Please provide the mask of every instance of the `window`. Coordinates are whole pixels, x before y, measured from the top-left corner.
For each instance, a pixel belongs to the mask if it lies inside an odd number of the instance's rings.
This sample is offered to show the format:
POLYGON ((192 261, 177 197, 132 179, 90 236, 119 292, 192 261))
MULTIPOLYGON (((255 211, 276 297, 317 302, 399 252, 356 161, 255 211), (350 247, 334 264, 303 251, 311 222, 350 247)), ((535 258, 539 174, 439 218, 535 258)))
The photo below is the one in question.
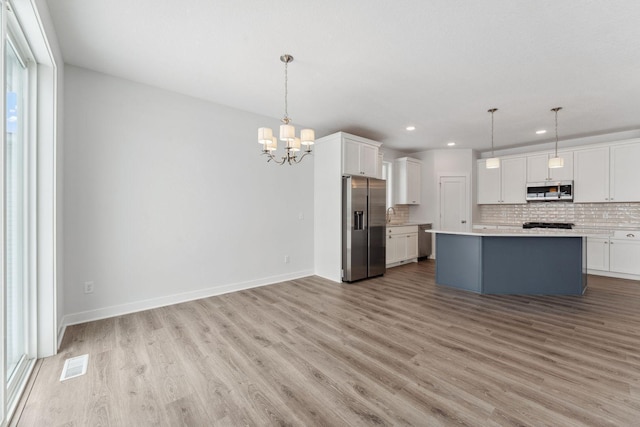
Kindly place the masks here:
POLYGON ((33 123, 31 103, 34 98, 30 91, 36 70, 31 51, 13 13, 2 10, 7 16, 7 25, 4 40, 4 80, 5 112, 2 167, 4 187, 3 209, 4 231, 3 247, 4 265, 2 276, 5 292, 1 308, 4 324, 4 371, 3 416, 11 415, 35 361, 36 353, 34 344, 35 292, 37 285, 32 269, 35 265, 36 207, 35 136, 31 129, 33 123))

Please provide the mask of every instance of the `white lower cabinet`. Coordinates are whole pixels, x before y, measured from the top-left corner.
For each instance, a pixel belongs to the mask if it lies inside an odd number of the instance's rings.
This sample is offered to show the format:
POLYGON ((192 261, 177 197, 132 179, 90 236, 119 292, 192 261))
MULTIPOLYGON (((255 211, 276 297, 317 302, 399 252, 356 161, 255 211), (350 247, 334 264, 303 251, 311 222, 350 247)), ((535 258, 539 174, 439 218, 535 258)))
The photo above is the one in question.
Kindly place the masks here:
POLYGON ((640 235, 640 231, 617 231, 609 238, 587 238, 587 266, 589 270, 622 274, 625 275, 635 275, 640 276, 640 235))
MULTIPOLYGON (((611 238, 609 246, 609 271, 617 273, 640 275, 640 239, 611 238)), ((637 235, 640 237, 640 233, 634 233, 637 235)))
POLYGON ((587 237, 587 265, 588 269, 602 271, 609 271, 609 238, 597 238, 587 237))
POLYGON ((387 228, 386 255, 386 262, 387 266, 393 266, 417 260, 418 254, 418 226, 393 226, 387 228))

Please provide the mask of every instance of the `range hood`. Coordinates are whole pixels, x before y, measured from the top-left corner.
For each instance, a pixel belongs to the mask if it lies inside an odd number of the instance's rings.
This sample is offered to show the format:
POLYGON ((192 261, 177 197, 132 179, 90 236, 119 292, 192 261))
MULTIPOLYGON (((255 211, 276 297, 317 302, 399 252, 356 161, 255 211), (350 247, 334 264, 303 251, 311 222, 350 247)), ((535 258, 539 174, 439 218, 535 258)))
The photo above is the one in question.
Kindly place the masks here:
POLYGON ((573 201, 573 181, 546 181, 544 182, 539 182, 527 183, 526 194, 526 199, 528 202, 547 201, 566 201, 570 202, 573 201))

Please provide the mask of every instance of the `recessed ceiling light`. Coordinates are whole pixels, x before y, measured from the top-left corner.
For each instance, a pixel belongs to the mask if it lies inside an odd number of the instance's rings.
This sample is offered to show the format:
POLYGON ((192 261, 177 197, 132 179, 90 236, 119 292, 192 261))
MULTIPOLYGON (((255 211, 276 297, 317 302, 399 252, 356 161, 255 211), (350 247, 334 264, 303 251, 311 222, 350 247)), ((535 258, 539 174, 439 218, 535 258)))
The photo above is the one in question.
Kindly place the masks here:
POLYGON ((447 145, 450 146, 454 146, 457 144, 454 142, 448 142, 447 145))
POLYGON ((416 129, 415 126, 407 126, 406 129, 408 131, 412 131, 416 129))
POLYGON ((543 129, 539 130, 538 131, 537 129, 536 134, 540 135, 541 134, 545 134, 547 131, 543 129))

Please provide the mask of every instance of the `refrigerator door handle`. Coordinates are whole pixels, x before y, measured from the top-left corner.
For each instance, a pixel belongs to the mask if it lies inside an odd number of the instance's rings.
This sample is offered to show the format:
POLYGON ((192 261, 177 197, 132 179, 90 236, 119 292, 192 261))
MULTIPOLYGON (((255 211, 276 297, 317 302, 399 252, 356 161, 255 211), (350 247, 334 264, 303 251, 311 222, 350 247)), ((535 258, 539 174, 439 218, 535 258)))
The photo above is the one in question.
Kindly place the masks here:
POLYGON ((354 211, 354 231, 363 230, 364 218, 363 219, 364 213, 365 212, 361 211, 354 211))

